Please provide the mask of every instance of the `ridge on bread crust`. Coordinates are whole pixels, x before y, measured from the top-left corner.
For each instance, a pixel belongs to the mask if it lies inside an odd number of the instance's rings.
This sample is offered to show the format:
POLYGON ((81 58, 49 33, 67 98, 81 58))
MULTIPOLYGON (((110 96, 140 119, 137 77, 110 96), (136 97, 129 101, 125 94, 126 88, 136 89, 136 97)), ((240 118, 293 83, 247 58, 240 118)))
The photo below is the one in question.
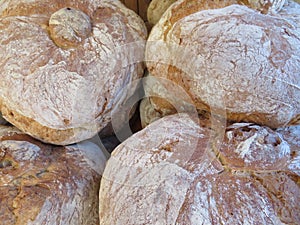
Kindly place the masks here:
MULTIPOLYGON (((144 68, 142 63, 147 32, 144 22, 132 11, 128 9, 118 1, 95 0, 91 1, 84 0, 78 1, 71 0, 65 1, 25 1, 8 0, 0 2, 0 61, 2 66, 0 76, 0 111, 7 120, 29 134, 45 142, 64 145, 81 141, 95 135, 111 121, 111 112, 116 110, 116 105, 122 103, 121 95, 129 95, 133 93, 121 93, 123 88, 142 76, 144 68), (60 10, 64 7, 66 12, 82 10, 83 18, 90 18, 92 27, 91 33, 86 35, 84 40, 76 42, 74 46, 69 44, 70 40, 64 45, 63 40, 59 40, 60 48, 52 38, 60 38, 59 29, 69 29, 65 23, 60 27, 55 27, 61 20, 56 16, 50 27, 48 26, 51 15, 60 10), (59 32, 53 36, 48 33, 59 32)), ((72 23, 73 29, 77 30, 77 25, 72 23)))
MULTIPOLYGON (((299 8, 299 4, 290 2, 282 8, 283 13, 271 14, 262 14, 257 11, 241 5, 231 5, 223 8, 202 10, 198 12, 194 12, 193 2, 183 1, 175 3, 171 6, 152 30, 147 42, 146 53, 146 64, 151 75, 157 77, 170 80, 185 90, 198 110, 221 111, 226 112, 227 119, 238 122, 243 121, 256 123, 274 128, 295 123, 299 120, 300 108, 299 74, 300 52, 300 35, 298 27, 300 11, 293 11, 293 13, 286 13, 286 7, 299 8)), ((151 98, 151 102, 157 111, 171 111, 168 105, 161 99, 151 98)), ((173 99, 181 97, 175 95, 173 99)))
POLYGON ((45 144, 34 139, 14 127, 0 126, 0 196, 1 200, 0 211, 0 220, 2 224, 29 225, 42 224, 46 225, 61 224, 84 225, 99 224, 98 209, 99 202, 97 198, 101 176, 104 169, 106 158, 99 147, 92 143, 87 141, 75 145, 71 145, 64 147, 45 144))
POLYGON ((242 220, 244 224, 298 224, 300 220, 299 210, 300 192, 300 185, 299 168, 290 167, 291 164, 299 163, 299 146, 300 140, 297 136, 298 148, 293 150, 291 141, 284 136, 281 131, 277 132, 268 128, 248 123, 236 123, 225 129, 225 136, 220 137, 209 127, 200 126, 186 114, 176 114, 178 115, 167 116, 154 122, 141 131, 135 134, 116 148, 106 166, 100 188, 100 219, 102 225, 117 224, 180 224, 184 225, 201 224, 239 224, 242 220), (134 217, 131 212, 135 212, 134 217))

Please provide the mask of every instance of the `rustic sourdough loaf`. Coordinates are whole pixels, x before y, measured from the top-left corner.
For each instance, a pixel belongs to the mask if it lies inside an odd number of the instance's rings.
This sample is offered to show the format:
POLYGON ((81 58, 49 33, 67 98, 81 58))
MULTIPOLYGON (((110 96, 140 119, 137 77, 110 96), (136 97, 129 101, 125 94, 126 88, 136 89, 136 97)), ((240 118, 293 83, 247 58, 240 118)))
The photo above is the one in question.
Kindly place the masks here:
POLYGON ((236 123, 228 127, 225 131, 224 138, 216 138, 215 133, 208 127, 200 126, 186 115, 177 115, 167 116, 151 124, 122 143, 113 153, 106 166, 100 186, 100 225, 147 224, 180 224, 184 225, 207 224, 273 224, 300 224, 299 204, 300 198, 300 184, 299 169, 292 166, 300 163, 298 141, 298 148, 292 150, 288 139, 281 134, 266 127, 245 123, 236 123))
MULTIPOLYGON (((207 1, 202 7, 208 10, 197 11, 194 1, 178 1, 171 6, 152 30, 147 43, 146 54, 146 63, 151 75, 169 80, 176 83, 179 87, 184 88, 198 110, 225 111, 227 119, 238 122, 242 121, 253 122, 275 128, 297 122, 300 112, 300 106, 299 102, 300 96, 299 86, 300 80, 300 48, 299 17, 300 11, 295 9, 292 13, 272 13, 266 15, 242 5, 232 5, 217 9, 209 9, 213 1, 207 1)), ((163 96, 159 98, 152 97, 150 102, 157 111, 162 112, 172 111, 172 105, 164 103, 163 96)), ((284 11, 286 7, 299 9, 298 3, 288 2, 281 11, 284 11)), ((153 87, 148 96, 153 96, 167 86, 156 90, 153 87)), ((182 97, 175 94, 173 98, 178 99, 182 97)), ((226 5, 227 0, 219 3, 226 5)))
POLYGON ((0 223, 10 225, 56 225, 60 224, 69 225, 99 225, 98 206, 98 199, 99 185, 106 159, 100 148, 91 142, 86 141, 79 144, 64 147, 54 146, 40 142, 12 127, 0 126, 0 197, 1 201, 0 208, 0 223))
POLYGON ((143 63, 144 45, 147 33, 144 23, 134 12, 128 9, 120 1, 98 0, 82 0, 78 1, 72 0, 63 1, 55 0, 40 1, 18 0, 2 0, 0 4, 0 78, 0 109, 4 118, 23 131, 42 141, 57 144, 68 144, 77 142, 91 137, 105 127, 111 121, 111 112, 116 110, 117 104, 121 104, 126 95, 132 93, 123 93, 122 88, 143 75, 143 63))

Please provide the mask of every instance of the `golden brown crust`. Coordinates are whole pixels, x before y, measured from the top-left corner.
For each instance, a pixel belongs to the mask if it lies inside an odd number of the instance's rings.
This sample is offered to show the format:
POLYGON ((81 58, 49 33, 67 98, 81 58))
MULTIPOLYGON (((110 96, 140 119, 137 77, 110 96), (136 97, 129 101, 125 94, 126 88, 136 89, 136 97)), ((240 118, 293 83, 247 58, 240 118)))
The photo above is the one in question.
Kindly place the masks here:
POLYGON ((52 39, 59 47, 64 48, 75 47, 82 42, 91 35, 92 29, 92 23, 90 19, 86 14, 79 10, 68 7, 59 10, 52 14, 49 20, 49 29, 50 35, 52 39))
POLYGON ((269 128, 251 124, 234 124, 225 129, 225 136, 219 137, 212 128, 199 126, 186 115, 180 114, 165 117, 154 122, 141 131, 135 134, 116 148, 106 166, 100 188, 100 219, 102 225, 117 224, 174 224, 183 225, 206 224, 240 224, 242 220, 244 224, 298 224, 300 220, 299 210, 300 192, 300 178, 296 168, 289 166, 298 159, 290 150, 289 140, 282 137, 280 133, 275 132, 269 128), (131 212, 135 212, 134 217, 131 212))
POLYGON ((178 0, 152 0, 149 5, 148 9, 147 10, 147 18, 149 22, 152 26, 156 24, 159 20, 163 14, 170 6, 172 4, 178 0))
POLYGON ((0 196, 1 200, 0 211, 0 218, 2 223, 19 225, 30 224, 38 224, 51 225, 55 224, 78 225, 98 224, 99 220, 97 211, 98 203, 97 195, 101 176, 101 167, 104 168, 105 158, 99 147, 91 143, 87 142, 78 145, 74 145, 66 147, 60 147, 44 144, 21 132, 16 129, 7 127, 1 127, 0 136, 0 196))
POLYGON ((138 16, 118 1, 36 1, 32 2, 27 0, 19 1, 9 0, 0 2, 0 12, 2 16, 0 23, 1 55, 0 104, 4 110, 18 114, 18 117, 6 115, 10 122, 39 139, 56 144, 68 144, 77 142, 93 136, 111 121, 111 111, 115 109, 121 94, 122 88, 143 75, 143 62, 144 46, 147 33, 144 23, 138 16), (55 136, 55 131, 61 134, 55 136))
MULTIPOLYGON (((59 130, 44 126, 38 123, 34 120, 31 118, 26 117, 22 115, 15 111, 11 111, 6 108, 4 104, 3 104, 1 109, 4 116, 9 121, 13 121, 12 124, 20 129, 24 132, 29 134, 35 138, 47 143, 50 143, 60 145, 66 145, 70 143, 75 143, 77 139, 76 135, 80 130, 85 128, 75 128, 59 130), (38 135, 33 135, 38 131, 38 135)), ((92 133, 87 133, 86 137, 81 137, 84 139, 88 139, 97 129, 95 126, 94 131, 90 132, 92 133)), ((91 127, 85 129, 90 130, 91 130, 91 127)))

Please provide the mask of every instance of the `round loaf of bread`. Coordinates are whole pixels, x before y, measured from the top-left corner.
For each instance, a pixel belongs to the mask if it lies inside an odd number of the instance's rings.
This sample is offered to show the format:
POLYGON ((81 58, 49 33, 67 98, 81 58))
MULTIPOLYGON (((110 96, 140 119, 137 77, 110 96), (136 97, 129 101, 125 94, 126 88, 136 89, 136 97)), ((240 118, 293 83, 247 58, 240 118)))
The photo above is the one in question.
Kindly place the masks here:
POLYGON ((117 106, 131 93, 122 93, 123 87, 143 75, 143 65, 145 41, 147 32, 144 22, 132 11, 128 9, 119 1, 99 0, 84 0, 80 1, 70 0, 65 1, 53 0, 42 1, 16 0, 5 0, 0 2, 0 109, 4 118, 23 131, 42 141, 62 145, 78 142, 89 138, 95 135, 111 121, 111 112, 117 110, 117 106))
POLYGON ((128 139, 115 149, 105 168, 100 188, 100 220, 102 225, 119 224, 175 224, 179 225, 212 224, 300 224, 299 206, 300 196, 300 178, 294 168, 289 166, 292 162, 299 164, 299 159, 292 153, 289 143, 278 133, 266 127, 245 123, 233 124, 225 130, 225 134, 222 138, 215 139, 215 133, 208 127, 199 126, 185 114, 179 114, 165 117, 151 124, 128 139))
POLYGON ((67 147, 58 147, 41 143, 13 127, 0 126, 0 197, 1 201, 0 208, 0 218, 1 224, 14 225, 38 225, 36 224, 51 225, 61 224, 68 225, 94 225, 99 224, 98 207, 98 198, 99 186, 106 159, 100 148, 91 142, 86 141, 76 145, 71 145, 67 147))
MULTIPOLYGON (((147 43, 146 54, 146 62, 151 75, 170 80, 186 90, 198 110, 222 111, 226 113, 227 119, 238 122, 242 121, 253 122, 275 128, 289 124, 296 123, 300 114, 300 93, 299 89, 300 77, 300 34, 296 24, 300 22, 295 15, 300 13, 295 10, 294 15, 288 14, 263 14, 258 11, 239 5, 232 5, 222 8, 195 12, 189 3, 182 4, 175 2, 167 11, 156 26, 152 29, 147 43), (182 9, 185 5, 187 10, 182 9)), ((163 107, 170 107, 159 99, 152 99, 152 103, 157 110, 168 111, 163 107)), ((181 97, 175 95, 174 99, 181 97)))

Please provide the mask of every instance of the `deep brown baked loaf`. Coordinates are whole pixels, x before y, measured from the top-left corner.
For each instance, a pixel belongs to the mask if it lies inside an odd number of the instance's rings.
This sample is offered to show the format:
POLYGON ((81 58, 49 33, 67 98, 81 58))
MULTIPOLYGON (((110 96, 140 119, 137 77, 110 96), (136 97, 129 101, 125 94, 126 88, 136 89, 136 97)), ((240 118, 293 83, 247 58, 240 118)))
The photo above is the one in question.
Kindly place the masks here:
POLYGON ((225 130, 224 138, 215 139, 215 133, 207 127, 199 126, 185 114, 164 117, 153 123, 121 144, 113 153, 106 166, 101 183, 100 192, 100 221, 101 225, 142 224, 180 224, 184 225, 209 224, 300 224, 300 183, 299 170, 290 165, 299 164, 299 146, 295 151, 291 149, 288 138, 285 140, 281 134, 266 127, 245 123, 237 123, 230 126, 225 130))
POLYGON ((99 225, 98 206, 98 196, 100 179, 105 165, 105 157, 100 148, 96 145, 90 142, 86 141, 76 145, 71 145, 67 147, 57 147, 41 143, 13 127, 0 126, 0 197, 1 201, 0 208, 0 223, 8 225, 56 225, 60 224, 71 225, 99 225))
POLYGON ((131 93, 123 93, 121 88, 143 75, 143 62, 144 46, 147 33, 144 23, 134 12, 128 9, 120 1, 98 0, 83 0, 79 1, 71 0, 64 1, 56 0, 38 0, 34 1, 24 0, 2 0, 0 4, 0 71, 0 111, 7 120, 23 131, 45 142, 64 145, 77 142, 91 137, 107 125, 111 119, 111 112, 116 110, 117 104, 121 104, 126 95, 131 93))
MULTIPOLYGON (((300 34, 296 24, 300 22, 295 14, 299 15, 300 11, 294 10, 294 15, 275 13, 265 15, 255 10, 239 5, 232 5, 223 8, 203 10, 195 13, 194 3, 187 1, 178 1, 172 5, 152 30, 147 43, 146 54, 147 66, 152 76, 168 79, 184 89, 194 103, 195 107, 199 110, 225 111, 228 119, 238 122, 242 121, 253 122, 275 128, 297 122, 300 112, 300 94, 298 85, 300 81, 300 47, 300 34)), ((164 102, 160 99, 152 98, 151 102, 156 110, 162 112, 170 110, 170 106, 164 102)), ((150 96, 161 90, 153 88, 153 92, 147 94, 150 96)), ((213 1, 207 1, 205 9, 209 8, 213 1)), ((182 96, 174 95, 174 99, 178 99, 182 96)), ((299 7, 297 3, 293 3, 294 7, 299 7)), ((221 1, 223 5, 228 1, 221 1)), ((292 4, 287 4, 288 8, 292 4)))

